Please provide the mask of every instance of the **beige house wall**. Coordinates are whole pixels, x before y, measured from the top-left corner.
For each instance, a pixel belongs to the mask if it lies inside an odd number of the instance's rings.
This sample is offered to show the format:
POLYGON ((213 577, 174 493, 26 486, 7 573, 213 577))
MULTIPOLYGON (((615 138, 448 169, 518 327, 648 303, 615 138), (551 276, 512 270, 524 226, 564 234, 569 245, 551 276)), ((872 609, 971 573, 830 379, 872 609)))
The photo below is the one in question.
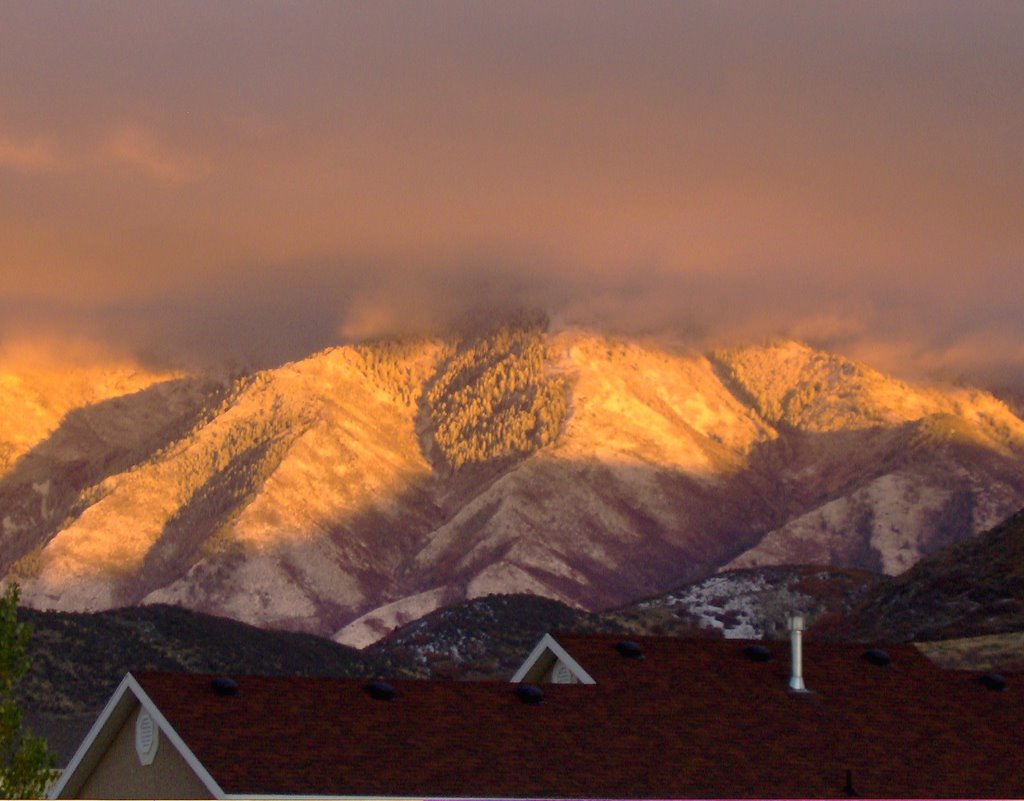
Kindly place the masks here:
POLYGON ((135 726, 141 707, 138 703, 78 793, 79 798, 103 798, 112 799, 137 798, 209 799, 213 797, 163 732, 160 732, 158 748, 152 764, 147 766, 141 764, 135 748, 135 726))

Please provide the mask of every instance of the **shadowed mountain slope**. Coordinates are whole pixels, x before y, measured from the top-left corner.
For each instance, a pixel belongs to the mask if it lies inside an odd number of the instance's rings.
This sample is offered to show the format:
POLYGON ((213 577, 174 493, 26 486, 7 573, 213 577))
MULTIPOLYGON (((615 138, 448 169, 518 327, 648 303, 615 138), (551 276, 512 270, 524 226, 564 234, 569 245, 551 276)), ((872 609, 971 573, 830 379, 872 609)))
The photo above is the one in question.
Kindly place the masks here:
POLYGON ((1022 510, 991 530, 925 557, 911 569, 869 594, 862 605, 846 619, 824 629, 822 634, 867 640, 882 637, 895 640, 937 640, 1024 631, 1024 514, 1022 510))

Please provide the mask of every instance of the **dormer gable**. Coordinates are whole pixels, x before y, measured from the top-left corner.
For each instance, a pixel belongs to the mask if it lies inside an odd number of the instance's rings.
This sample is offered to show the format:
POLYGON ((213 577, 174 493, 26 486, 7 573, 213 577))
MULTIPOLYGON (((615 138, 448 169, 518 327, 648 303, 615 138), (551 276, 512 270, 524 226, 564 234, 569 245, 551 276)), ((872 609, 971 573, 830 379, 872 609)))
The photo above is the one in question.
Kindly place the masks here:
POLYGON ((557 641, 551 634, 545 634, 510 680, 514 683, 526 682, 537 684, 549 683, 562 684, 596 684, 595 680, 557 641))

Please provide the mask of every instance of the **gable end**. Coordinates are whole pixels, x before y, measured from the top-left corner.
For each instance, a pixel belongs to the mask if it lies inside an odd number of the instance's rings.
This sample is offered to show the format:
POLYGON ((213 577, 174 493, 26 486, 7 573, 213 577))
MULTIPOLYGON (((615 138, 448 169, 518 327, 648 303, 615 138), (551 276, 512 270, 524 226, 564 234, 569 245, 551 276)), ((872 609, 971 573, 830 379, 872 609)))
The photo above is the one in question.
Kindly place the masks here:
POLYGON ((591 675, 550 635, 546 633, 511 679, 513 683, 527 682, 536 683, 549 682, 564 683, 597 684, 591 675), (553 671, 559 674, 553 677, 553 671))
POLYGON ((129 742, 128 751, 136 769, 140 767, 140 757, 136 750, 136 724, 141 716, 148 716, 153 724, 153 737, 165 740, 162 750, 172 747, 161 757, 161 761, 176 760, 188 781, 200 792, 212 798, 223 798, 225 794, 203 765, 199 761, 148 696, 134 677, 129 672, 123 679, 51 792, 50 799, 78 797, 88 787, 96 772, 112 752, 119 749, 121 741, 129 742))

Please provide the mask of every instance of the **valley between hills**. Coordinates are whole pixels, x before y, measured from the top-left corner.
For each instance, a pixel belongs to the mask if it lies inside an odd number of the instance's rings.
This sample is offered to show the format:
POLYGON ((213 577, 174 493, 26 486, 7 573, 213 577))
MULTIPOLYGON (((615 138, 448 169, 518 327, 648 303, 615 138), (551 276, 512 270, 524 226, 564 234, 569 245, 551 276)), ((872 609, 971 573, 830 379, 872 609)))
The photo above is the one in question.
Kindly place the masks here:
POLYGON ((149 370, 139 364, 49 365, 0 364, 0 575, 21 585, 23 604, 39 610, 87 612, 166 604, 266 628, 316 634, 356 648, 370 646, 399 627, 459 603, 495 595, 530 594, 591 614, 692 585, 798 565, 864 573, 883 583, 911 569, 925 557, 991 528, 1024 506, 1024 422, 1003 402, 983 389, 909 384, 847 359, 788 341, 702 352, 653 340, 628 339, 575 328, 552 329, 542 318, 526 318, 481 332, 443 339, 385 340, 333 348, 276 368, 224 377, 149 370))

